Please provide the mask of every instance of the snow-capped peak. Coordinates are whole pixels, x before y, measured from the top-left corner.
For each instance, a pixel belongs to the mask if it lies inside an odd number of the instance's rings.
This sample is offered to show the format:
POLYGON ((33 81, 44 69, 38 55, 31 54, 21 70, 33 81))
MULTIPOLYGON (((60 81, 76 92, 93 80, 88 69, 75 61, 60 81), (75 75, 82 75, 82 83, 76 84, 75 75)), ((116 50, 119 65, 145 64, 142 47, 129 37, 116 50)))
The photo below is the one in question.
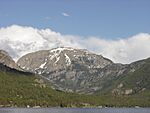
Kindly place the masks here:
POLYGON ((55 48, 51 50, 50 49, 50 53, 55 52, 55 53, 58 52, 59 53, 65 50, 75 50, 73 48, 69 47, 58 47, 60 48, 55 48))
MULTIPOLYGON (((74 49, 70 47, 62 47, 58 48, 55 48, 49 51, 50 52, 49 56, 51 61, 52 60, 55 58, 57 60, 53 63, 55 64, 60 60, 60 56, 61 52, 65 50, 69 51, 73 51, 74 49)), ((66 58, 66 61, 67 65, 70 65, 70 61, 71 63, 70 59, 68 60, 69 57, 65 54, 67 53, 64 54, 66 58)))

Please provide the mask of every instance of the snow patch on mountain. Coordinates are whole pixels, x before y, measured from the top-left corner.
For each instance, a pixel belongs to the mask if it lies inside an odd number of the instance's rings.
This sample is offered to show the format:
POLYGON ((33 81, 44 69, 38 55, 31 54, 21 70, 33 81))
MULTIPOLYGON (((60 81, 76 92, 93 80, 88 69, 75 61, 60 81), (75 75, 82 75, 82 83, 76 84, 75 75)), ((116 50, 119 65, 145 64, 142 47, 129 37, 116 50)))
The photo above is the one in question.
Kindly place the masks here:
POLYGON ((53 63, 55 64, 59 61, 60 57, 61 56, 57 57, 56 56, 56 61, 53 63))
POLYGON ((66 60, 66 64, 68 67, 71 63, 71 61, 67 54, 65 52, 64 56, 65 55, 66 60))
POLYGON ((45 62, 38 67, 40 68, 44 68, 44 66, 45 66, 47 62, 45 62))
POLYGON ((59 53, 60 53, 65 50, 71 51, 75 49, 68 47, 69 48, 63 47, 58 47, 60 48, 55 48, 51 50, 50 51, 50 52, 59 53))

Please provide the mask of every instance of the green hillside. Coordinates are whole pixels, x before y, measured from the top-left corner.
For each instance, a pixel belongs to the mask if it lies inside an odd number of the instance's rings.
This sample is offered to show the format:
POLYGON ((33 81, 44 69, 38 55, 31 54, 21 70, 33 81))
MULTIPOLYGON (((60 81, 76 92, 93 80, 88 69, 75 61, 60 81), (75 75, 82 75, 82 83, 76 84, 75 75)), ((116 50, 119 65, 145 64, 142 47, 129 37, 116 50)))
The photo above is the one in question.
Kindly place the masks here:
MULTIPOLYGON (((114 81, 112 83, 105 93, 107 93, 114 90, 115 94, 119 95, 127 93, 127 91, 131 92, 128 94, 133 95, 137 95, 142 93, 149 92, 150 90, 150 84, 149 86, 150 82, 150 58, 148 59, 146 59, 144 64, 138 69, 134 71, 129 73, 126 76, 126 74, 119 77, 114 81)), ((135 63, 131 64, 134 65, 134 64, 135 63)))
POLYGON ((126 88, 133 88, 134 92, 135 93, 136 93, 142 90, 150 90, 150 57, 148 60, 147 58, 145 62, 147 62, 139 69, 134 72, 130 73, 119 80, 119 81, 123 83, 126 88))
MULTIPOLYGON (((150 107, 150 91, 149 93, 146 89, 146 92, 142 92, 138 94, 134 95, 113 95, 110 93, 106 95, 82 95, 70 93, 67 93, 59 91, 54 90, 49 87, 44 80, 37 76, 33 75, 29 75, 29 72, 26 76, 26 73, 18 73, 14 71, 13 72, 9 71, 0 71, 0 106, 3 107, 27 107, 28 105, 31 107, 37 106, 46 107, 74 107, 86 107, 107 106, 115 106, 119 107, 126 106, 130 107, 133 106, 137 106, 150 107)), ((144 70, 148 68, 144 67, 143 67, 144 70)), ((127 75, 127 78, 125 80, 129 77, 127 75)), ((142 71, 143 70, 139 71, 142 72, 142 71)), ((131 75, 134 76, 136 75, 131 75)))

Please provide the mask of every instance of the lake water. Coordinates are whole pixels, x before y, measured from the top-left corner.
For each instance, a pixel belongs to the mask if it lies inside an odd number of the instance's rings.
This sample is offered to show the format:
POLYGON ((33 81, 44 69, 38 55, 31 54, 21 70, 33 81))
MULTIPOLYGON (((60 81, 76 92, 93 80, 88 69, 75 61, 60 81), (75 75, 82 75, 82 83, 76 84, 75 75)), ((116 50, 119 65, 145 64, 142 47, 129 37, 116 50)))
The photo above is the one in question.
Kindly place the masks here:
POLYGON ((36 109, 30 108, 0 108, 0 113, 150 113, 150 108, 106 108, 96 109, 92 108, 94 109, 86 108, 40 108, 36 109))

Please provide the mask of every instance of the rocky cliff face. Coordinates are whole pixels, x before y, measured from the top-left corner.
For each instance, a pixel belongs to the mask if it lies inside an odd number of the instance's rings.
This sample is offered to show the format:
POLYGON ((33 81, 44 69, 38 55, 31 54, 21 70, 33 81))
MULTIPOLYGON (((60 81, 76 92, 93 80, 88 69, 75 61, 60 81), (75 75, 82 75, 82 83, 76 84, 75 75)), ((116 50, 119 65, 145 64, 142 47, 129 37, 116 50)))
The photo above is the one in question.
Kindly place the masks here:
POLYGON ((86 50, 79 49, 67 48, 55 48, 57 49, 48 50, 44 50, 28 54, 19 59, 17 63, 24 69, 29 70, 29 71, 41 74, 47 72, 47 73, 50 72, 64 69, 72 66, 72 64, 76 64, 83 65, 87 68, 102 68, 112 63, 110 60, 105 58, 100 55, 98 55, 91 53, 86 50))
POLYGON ((6 51, 0 50, 0 63, 1 63, 7 66, 12 68, 20 70, 18 69, 20 69, 15 62, 9 55, 6 51))
POLYGON ((107 91, 112 84, 118 79, 131 72, 133 72, 137 69, 141 67, 141 65, 145 62, 140 62, 127 65, 113 63, 112 61, 100 55, 97 55, 86 50, 69 48, 54 48, 56 49, 39 51, 32 53, 30 53, 26 55, 19 59, 17 63, 22 69, 38 74, 47 79, 52 83, 53 87, 54 88, 60 90, 73 92, 84 93, 89 93, 89 94, 98 92, 107 91))

